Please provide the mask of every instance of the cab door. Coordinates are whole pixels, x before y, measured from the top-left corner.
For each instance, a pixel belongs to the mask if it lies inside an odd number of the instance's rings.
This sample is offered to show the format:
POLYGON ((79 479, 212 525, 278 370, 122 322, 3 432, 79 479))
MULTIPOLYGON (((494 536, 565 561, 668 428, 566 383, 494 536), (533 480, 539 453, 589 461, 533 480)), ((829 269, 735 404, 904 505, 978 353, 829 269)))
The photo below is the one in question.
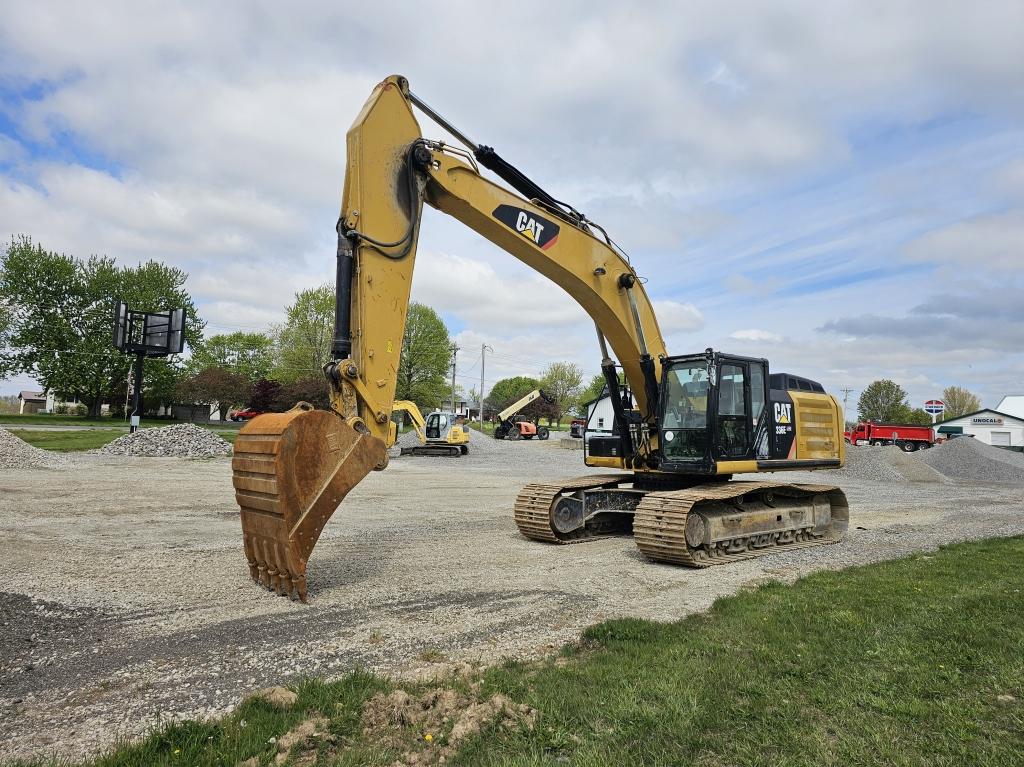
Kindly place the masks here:
POLYGON ((425 427, 426 439, 441 439, 444 432, 447 426, 447 418, 442 413, 432 413, 427 417, 425 427))
POLYGON ((717 399, 714 426, 714 459, 719 460, 737 460, 767 457, 769 449, 767 422, 765 414, 767 371, 764 361, 723 357, 718 364, 717 399))

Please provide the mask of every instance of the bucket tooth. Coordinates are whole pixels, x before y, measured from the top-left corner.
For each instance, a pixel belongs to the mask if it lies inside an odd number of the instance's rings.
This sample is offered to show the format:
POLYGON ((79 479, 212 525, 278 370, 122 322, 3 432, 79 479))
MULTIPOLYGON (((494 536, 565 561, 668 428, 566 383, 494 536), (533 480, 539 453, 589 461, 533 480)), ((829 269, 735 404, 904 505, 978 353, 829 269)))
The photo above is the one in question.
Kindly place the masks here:
POLYGON ((232 467, 236 500, 240 507, 245 554, 251 577, 265 587, 279 594, 307 601, 306 567, 311 553, 325 525, 349 491, 387 457, 384 442, 371 435, 358 431, 332 412, 296 408, 286 413, 261 415, 246 424, 237 436, 232 467))

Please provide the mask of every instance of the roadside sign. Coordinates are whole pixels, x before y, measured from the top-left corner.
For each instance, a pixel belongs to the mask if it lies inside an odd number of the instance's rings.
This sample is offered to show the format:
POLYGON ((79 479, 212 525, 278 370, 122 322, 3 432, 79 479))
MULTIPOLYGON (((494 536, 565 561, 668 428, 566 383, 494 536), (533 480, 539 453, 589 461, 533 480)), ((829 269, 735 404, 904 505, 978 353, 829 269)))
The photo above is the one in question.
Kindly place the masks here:
POLYGON ((933 399, 925 402, 924 409, 928 414, 937 415, 944 413, 945 405, 941 400, 933 399))

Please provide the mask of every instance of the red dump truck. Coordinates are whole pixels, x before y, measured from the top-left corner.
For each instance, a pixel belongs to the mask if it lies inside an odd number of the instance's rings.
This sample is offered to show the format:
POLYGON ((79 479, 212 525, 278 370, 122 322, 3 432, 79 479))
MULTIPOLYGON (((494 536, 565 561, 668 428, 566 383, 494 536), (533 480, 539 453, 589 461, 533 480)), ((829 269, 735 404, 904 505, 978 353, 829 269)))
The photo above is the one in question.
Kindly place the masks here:
POLYGON ((934 435, 931 426, 923 426, 900 424, 880 424, 869 421, 857 424, 853 430, 845 435, 848 442, 855 445, 896 445, 906 452, 913 452, 917 450, 931 447, 934 443, 934 435))

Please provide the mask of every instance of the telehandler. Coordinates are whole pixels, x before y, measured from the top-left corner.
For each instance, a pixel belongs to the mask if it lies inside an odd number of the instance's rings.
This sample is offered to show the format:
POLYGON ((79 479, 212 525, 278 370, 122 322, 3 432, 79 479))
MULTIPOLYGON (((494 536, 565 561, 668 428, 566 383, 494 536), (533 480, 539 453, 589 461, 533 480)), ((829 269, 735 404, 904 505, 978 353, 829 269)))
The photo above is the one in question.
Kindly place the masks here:
POLYGON ((376 87, 347 134, 347 160, 340 218, 337 225, 336 312, 331 362, 325 366, 332 410, 323 412, 303 403, 287 413, 261 415, 242 427, 235 444, 233 475, 250 575, 263 586, 306 601, 308 558, 326 522, 350 490, 370 471, 385 469, 394 435, 391 417, 423 203, 454 217, 563 288, 593 319, 614 422, 613 431, 588 439, 584 464, 606 470, 571 479, 539 482, 523 487, 514 505, 514 521, 525 537, 562 545, 630 531, 641 552, 651 560, 703 567, 839 540, 849 523, 846 495, 835 486, 771 481, 730 481, 735 474, 839 468, 844 462, 843 415, 837 400, 816 386, 775 388, 770 382, 798 379, 791 375, 769 375, 768 360, 707 351, 670 356, 642 281, 633 265, 600 225, 538 186, 489 147, 475 143, 412 93, 405 77, 390 76, 376 87), (462 146, 422 138, 414 106, 448 131, 462 146), (484 178, 479 167, 487 168, 512 189, 484 178))
POLYGON ((494 434, 495 439, 507 439, 512 440, 531 439, 535 436, 540 440, 547 440, 549 436, 549 428, 537 425, 526 419, 516 419, 519 412, 538 399, 543 399, 548 402, 553 402, 541 389, 535 389, 513 403, 497 414, 498 422, 495 427, 494 434))

